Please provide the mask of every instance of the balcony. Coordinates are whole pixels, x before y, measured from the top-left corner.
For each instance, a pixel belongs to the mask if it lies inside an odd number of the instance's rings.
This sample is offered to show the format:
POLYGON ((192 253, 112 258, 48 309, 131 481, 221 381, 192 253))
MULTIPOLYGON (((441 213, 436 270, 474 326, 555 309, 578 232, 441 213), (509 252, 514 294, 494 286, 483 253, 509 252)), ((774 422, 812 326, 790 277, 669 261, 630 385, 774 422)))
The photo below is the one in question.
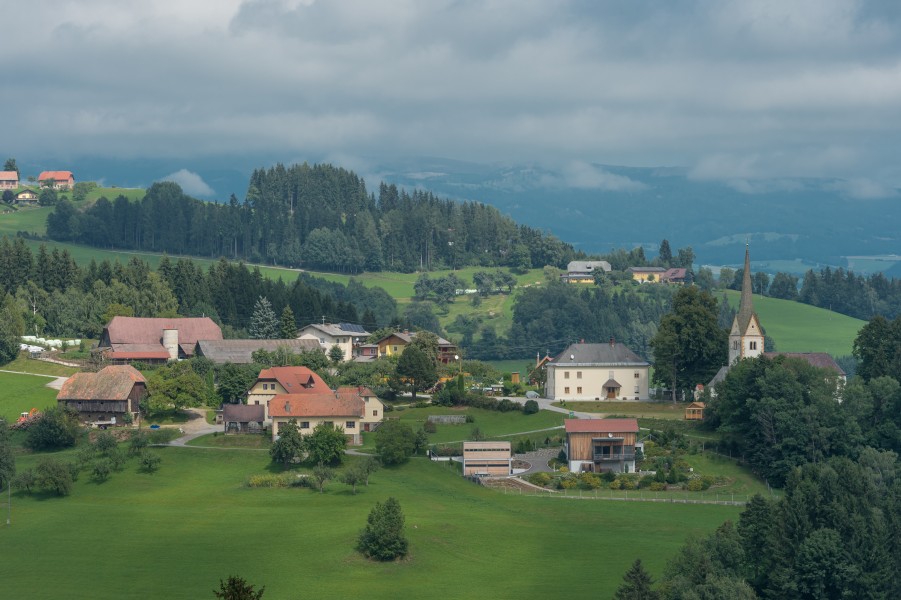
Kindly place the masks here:
POLYGON ((592 458, 596 462, 610 462, 633 461, 635 460, 635 453, 615 454, 603 454, 595 453, 592 458))

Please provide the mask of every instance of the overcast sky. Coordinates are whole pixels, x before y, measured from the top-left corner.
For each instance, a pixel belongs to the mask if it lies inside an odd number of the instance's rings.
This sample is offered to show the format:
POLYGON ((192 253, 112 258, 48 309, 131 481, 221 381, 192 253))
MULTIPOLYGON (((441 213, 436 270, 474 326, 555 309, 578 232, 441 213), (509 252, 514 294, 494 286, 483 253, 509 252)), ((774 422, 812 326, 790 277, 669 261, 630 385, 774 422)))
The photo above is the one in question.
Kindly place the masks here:
POLYGON ((3 100, 6 117, 2 145, 7 155, 32 157, 192 157, 276 155, 286 162, 318 155, 353 167, 353 160, 429 156, 493 163, 525 162, 553 166, 594 163, 642 166, 675 165, 688 167, 694 177, 752 180, 767 177, 837 175, 878 194, 901 183, 901 3, 842 0, 691 1, 589 0, 583 2, 439 0, 418 1, 206 0, 43 0, 15 4, 15 27, 5 28, 3 100))

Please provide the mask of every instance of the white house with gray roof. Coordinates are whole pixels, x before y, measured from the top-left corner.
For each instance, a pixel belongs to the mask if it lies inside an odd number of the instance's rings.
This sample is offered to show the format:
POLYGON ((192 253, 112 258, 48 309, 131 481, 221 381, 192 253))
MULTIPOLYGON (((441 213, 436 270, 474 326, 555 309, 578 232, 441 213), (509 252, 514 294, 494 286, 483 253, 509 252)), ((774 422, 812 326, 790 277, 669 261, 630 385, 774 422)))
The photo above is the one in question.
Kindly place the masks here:
POLYGON ((612 339, 607 343, 574 343, 547 364, 547 374, 544 397, 556 401, 649 400, 649 374, 650 364, 624 345, 612 339))
POLYGON ((597 260, 595 261, 572 261, 568 263, 567 269, 567 273, 561 275, 561 280, 571 283, 594 283, 594 271, 599 270, 608 273, 612 270, 609 261, 597 260))
POLYGON ((313 323, 304 327, 298 331, 298 339, 306 339, 317 340, 324 351, 328 353, 333 346, 339 346, 344 353, 344 361, 353 360, 355 347, 365 342, 370 334, 360 325, 348 323, 333 324, 329 323, 313 323))

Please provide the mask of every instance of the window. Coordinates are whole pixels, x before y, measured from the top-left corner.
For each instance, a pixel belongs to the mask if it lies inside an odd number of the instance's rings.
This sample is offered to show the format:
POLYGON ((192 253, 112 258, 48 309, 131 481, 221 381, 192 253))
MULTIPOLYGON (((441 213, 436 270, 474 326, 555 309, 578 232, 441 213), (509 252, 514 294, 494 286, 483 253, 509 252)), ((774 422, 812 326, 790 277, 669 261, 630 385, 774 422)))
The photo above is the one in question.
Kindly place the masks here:
POLYGON ((582 377, 582 373, 581 371, 577 371, 576 373, 576 377, 577 379, 581 379, 582 377))
POLYGON ((570 392, 570 388, 569 387, 565 387, 564 389, 564 393, 567 394, 571 393, 570 392))
POLYGON ((355 422, 353 421, 347 421, 345 424, 345 429, 354 429, 355 427, 355 422))
POLYGON ((398 350, 398 346, 394 345, 393 348, 393 352, 397 352, 398 350))
POLYGON ((310 422, 308 421, 302 421, 300 424, 300 429, 309 429, 310 427, 310 422))
POLYGON ((569 371, 565 371, 564 374, 564 379, 569 379, 570 377, 570 373, 569 371))
POLYGON ((582 387, 577 387, 577 394, 582 394, 582 387))
POLYGON ((756 341, 753 341, 749 342, 749 349, 752 350, 756 350, 757 348, 757 343, 756 341))
POLYGON ((260 404, 259 401, 255 401, 255 405, 259 405, 260 404))
POLYGON ((634 378, 638 379, 639 377, 640 379, 640 374, 637 370, 634 374, 634 378))
POLYGON ((372 416, 375 417, 379 416, 378 415, 378 411, 377 410, 373 410, 372 412, 372 416))

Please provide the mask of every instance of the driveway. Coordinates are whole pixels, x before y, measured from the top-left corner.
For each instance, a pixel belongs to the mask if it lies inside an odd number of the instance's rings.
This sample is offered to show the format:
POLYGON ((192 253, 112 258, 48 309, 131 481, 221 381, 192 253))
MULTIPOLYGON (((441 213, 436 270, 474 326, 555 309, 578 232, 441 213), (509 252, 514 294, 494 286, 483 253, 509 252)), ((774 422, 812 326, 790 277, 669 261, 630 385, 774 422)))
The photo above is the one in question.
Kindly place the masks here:
MULTIPOLYGON (((540 409, 566 414, 568 416, 572 413, 572 417, 582 419, 603 418, 607 415, 604 413, 594 413, 574 411, 570 411, 568 408, 553 406, 551 400, 543 398, 536 398, 535 400, 538 404, 540 409)), ((504 397, 516 403, 524 405, 529 399, 521 397, 504 397)))
POLYGON ((221 425, 210 424, 206 422, 205 411, 201 409, 192 408, 187 410, 190 414, 189 419, 186 423, 181 424, 179 428, 183 433, 183 435, 171 441, 168 445, 175 446, 185 446, 187 442, 196 438, 219 431, 224 430, 221 425))

